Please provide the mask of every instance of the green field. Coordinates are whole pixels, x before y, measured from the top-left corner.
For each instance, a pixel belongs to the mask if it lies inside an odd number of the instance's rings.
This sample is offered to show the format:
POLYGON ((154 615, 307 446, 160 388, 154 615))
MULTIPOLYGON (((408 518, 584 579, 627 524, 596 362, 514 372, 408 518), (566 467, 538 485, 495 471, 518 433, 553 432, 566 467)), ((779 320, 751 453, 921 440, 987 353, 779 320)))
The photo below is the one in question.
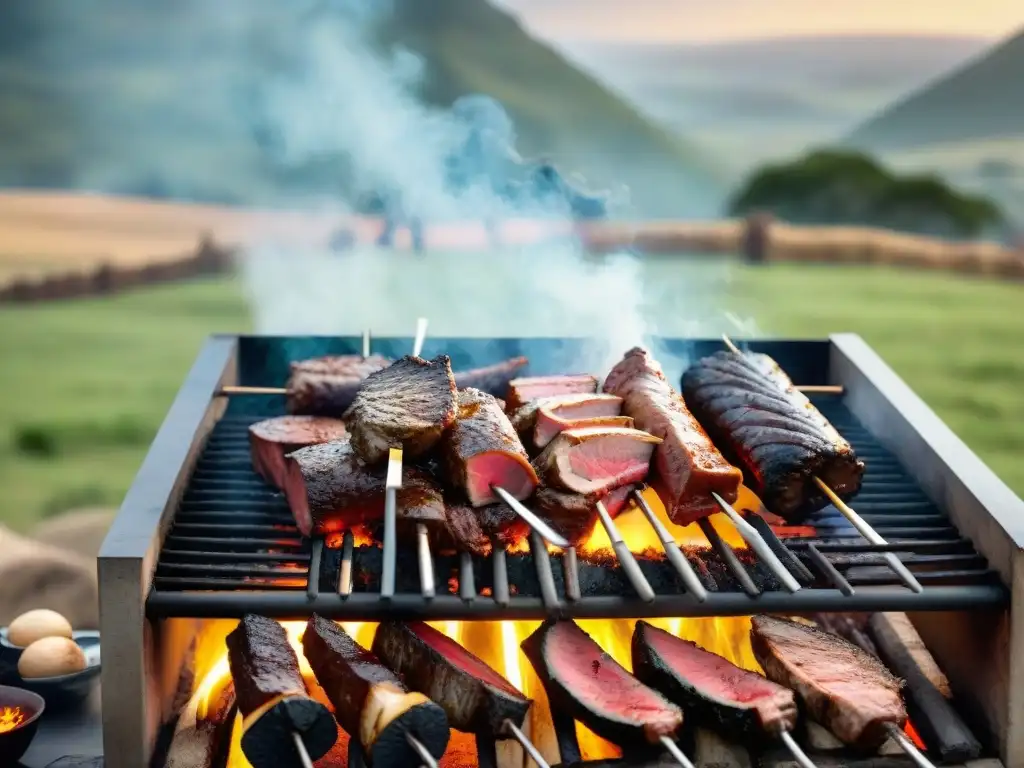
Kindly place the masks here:
MULTIPOLYGON (((234 280, 218 279, 133 293, 109 299, 0 310, 0 483, 4 489, 0 521, 22 530, 41 517, 74 506, 116 505, 133 477, 152 437, 207 333, 248 330, 249 318, 239 285, 234 280)), ((1024 490, 1024 338, 1023 287, 951 276, 874 268, 804 267, 781 266, 758 270, 735 267, 729 301, 738 314, 756 317, 762 329, 773 334, 820 336, 830 332, 849 331, 860 333, 1019 494, 1024 490)))

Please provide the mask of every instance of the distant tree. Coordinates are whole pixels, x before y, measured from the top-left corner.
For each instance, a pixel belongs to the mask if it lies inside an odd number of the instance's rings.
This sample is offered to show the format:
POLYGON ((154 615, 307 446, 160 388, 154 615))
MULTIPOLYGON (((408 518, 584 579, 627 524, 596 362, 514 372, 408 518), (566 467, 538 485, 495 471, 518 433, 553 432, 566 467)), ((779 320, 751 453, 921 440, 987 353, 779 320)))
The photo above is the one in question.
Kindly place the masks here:
POLYGON ((954 189, 935 175, 897 176, 863 153, 835 150, 817 150, 793 162, 765 166, 750 176, 729 203, 729 214, 740 217, 756 211, 769 212, 781 219, 795 223, 879 226, 898 230, 952 237, 976 237, 1005 223, 1005 217, 998 205, 986 197, 971 195, 954 189))

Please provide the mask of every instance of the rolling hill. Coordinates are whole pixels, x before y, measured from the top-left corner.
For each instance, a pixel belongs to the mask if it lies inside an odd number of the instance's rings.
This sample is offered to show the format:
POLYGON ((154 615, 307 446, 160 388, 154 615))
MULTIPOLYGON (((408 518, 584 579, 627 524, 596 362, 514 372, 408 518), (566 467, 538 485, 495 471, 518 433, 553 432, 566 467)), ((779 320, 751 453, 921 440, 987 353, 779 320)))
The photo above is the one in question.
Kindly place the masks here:
POLYGON ((1024 30, 945 76, 889 106, 854 130, 848 137, 848 143, 875 150, 890 150, 965 141, 975 141, 1024 136, 1024 30))
MULTIPOLYGON (((400 76, 428 107, 444 107, 466 92, 486 92, 504 102, 518 124, 523 154, 544 154, 598 184, 628 183, 641 213, 705 215, 716 208, 722 195, 713 167, 699 151, 647 119, 598 81, 525 32, 516 19, 483 0, 392 0, 393 11, 367 35, 367 55, 332 69, 329 57, 302 60, 323 30, 308 23, 309 4, 252 4, 234 0, 218 2, 134 3, 129 0, 92 0, 87 3, 37 0, 0 6, 0 186, 80 189, 163 198, 249 205, 272 205, 305 197, 334 198, 351 191, 350 165, 336 150, 347 142, 322 139, 333 131, 360 128, 344 148, 349 156, 371 151, 375 132, 387 133, 386 99, 368 101, 369 75, 385 72, 388 88, 400 76), (282 94, 283 74, 293 75, 312 64, 316 81, 338 89, 297 88, 282 94), (288 114, 261 112, 272 84, 277 106, 288 103, 288 114), (409 56, 394 58, 396 45, 419 57, 411 66, 409 56), (336 101, 328 124, 322 106, 336 101), (367 80, 361 92, 344 88, 367 80), (345 104, 345 94, 364 98, 345 104)), ((335 22, 344 12, 323 4, 335 22)))

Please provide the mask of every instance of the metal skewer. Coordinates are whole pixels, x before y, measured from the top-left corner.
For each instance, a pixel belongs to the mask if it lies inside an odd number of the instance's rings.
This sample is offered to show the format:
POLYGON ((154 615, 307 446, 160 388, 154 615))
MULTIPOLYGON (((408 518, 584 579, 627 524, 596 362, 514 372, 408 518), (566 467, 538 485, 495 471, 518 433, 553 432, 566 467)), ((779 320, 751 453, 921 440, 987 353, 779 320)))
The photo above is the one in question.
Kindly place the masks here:
POLYGON ((597 500, 596 509, 600 520, 606 532, 625 575, 642 601, 650 603, 655 599, 655 593, 640 568, 633 554, 624 541, 613 520, 602 502, 597 500))
POLYGON ((426 525, 418 522, 416 526, 418 549, 418 559, 420 576, 421 594, 426 600, 435 597, 434 570, 429 542, 428 531, 426 525))
POLYGON ((291 733, 300 761, 304 768, 314 768, 313 763, 306 747, 300 736, 296 731, 292 731, 291 733))
POLYGON ((427 318, 422 317, 417 319, 416 334, 415 333, 412 355, 418 357, 421 355, 422 349, 424 344, 428 323, 427 318))
POLYGON ((716 503, 729 518, 740 534, 765 565, 790 593, 794 593, 800 590, 801 586, 770 548, 756 529, 740 516, 738 512, 716 492, 710 493, 716 503))
POLYGON ((652 510, 640 490, 634 490, 633 497, 647 520, 654 530, 660 541, 667 558, 681 578, 686 589, 692 595, 700 602, 706 601, 708 595, 706 590, 679 546, 665 527, 652 510))
POLYGON ((511 720, 506 719, 504 722, 505 729, 509 731, 522 747, 523 749, 536 764, 538 768, 551 768, 534 744, 529 739, 511 720))
POLYGON ((667 736, 661 736, 659 740, 669 754, 678 764, 684 768, 694 768, 694 765, 671 738, 667 736))
POLYGON ((343 597, 347 597, 351 594, 353 585, 352 574, 352 564, 354 552, 354 537, 351 531, 346 530, 343 536, 341 566, 339 571, 338 590, 338 594, 343 597))
MULTIPOLYGON (((887 541, 876 532, 858 513, 839 498, 837 494, 819 478, 815 476, 814 481, 835 507, 866 540, 873 545, 887 545, 887 541)), ((893 552, 885 552, 884 557, 887 564, 900 578, 908 588, 919 594, 924 591, 922 586, 912 573, 893 552)))
POLYGON ((570 547, 570 542, 556 532, 552 528, 500 486, 491 485, 491 490, 514 512, 530 525, 532 529, 553 546, 564 549, 570 547))
POLYGON ((803 768, 817 768, 788 731, 784 730, 778 733, 780 739, 784 745, 790 752, 797 764, 803 768))
POLYGON ((392 598, 395 592, 396 546, 397 491, 401 488, 402 462, 402 448, 391 448, 389 454, 389 460, 386 478, 383 549, 383 561, 381 579, 381 598, 386 599, 392 598))
POLYGON ((370 357, 371 349, 371 333, 370 329, 364 329, 362 336, 362 344, 361 349, 362 357, 365 359, 370 357))
POLYGON ((916 747, 903 731, 903 730, 894 724, 888 723, 886 727, 890 735, 898 745, 919 768, 936 768, 916 747))
POLYGON ((438 768, 438 763, 424 745, 411 734, 406 733, 406 739, 408 743, 418 755, 427 768, 438 768))

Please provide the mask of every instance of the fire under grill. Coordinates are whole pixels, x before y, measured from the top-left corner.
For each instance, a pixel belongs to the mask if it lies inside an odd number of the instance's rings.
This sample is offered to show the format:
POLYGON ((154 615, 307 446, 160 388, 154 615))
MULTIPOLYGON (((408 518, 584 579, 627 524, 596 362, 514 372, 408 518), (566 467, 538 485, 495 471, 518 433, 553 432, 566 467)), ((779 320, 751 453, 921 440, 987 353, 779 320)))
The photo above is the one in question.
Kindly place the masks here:
MULTIPOLYGON (((879 442, 837 395, 818 395, 811 398, 867 464, 862 490, 852 502, 857 511, 887 543, 868 542, 832 505, 817 513, 800 526, 770 526, 758 515, 747 516, 800 588, 795 592, 779 581, 786 576, 747 547, 734 545, 708 520, 693 526, 694 537, 680 543, 686 565, 706 592, 687 590, 679 565, 669 560, 651 528, 647 533, 652 546, 634 554, 653 599, 607 548, 599 551, 549 551, 536 536, 527 552, 497 550, 487 558, 438 551, 432 555, 434 594, 424 596, 415 540, 398 546, 395 595, 381 600, 382 548, 373 542, 357 543, 351 536, 305 541, 297 531, 283 495, 267 486, 251 467, 248 425, 284 411, 283 397, 235 396, 207 436, 186 485, 159 558, 148 602, 149 615, 239 617, 248 611, 286 618, 314 611, 331 618, 373 620, 384 618, 447 619, 539 618, 554 613, 576 617, 607 618, 749 614, 753 612, 872 611, 944 610, 1005 604, 1007 594, 994 570, 910 476, 898 457, 879 442), (921 589, 891 566, 892 553, 912 573, 921 589)), ((790 370, 784 358, 802 357, 805 370, 821 350, 818 342, 775 342, 771 354, 790 370)), ((526 340, 518 348, 531 359, 530 373, 558 372, 547 354, 531 354, 526 340)), ((639 526, 620 516, 617 528, 644 528, 640 509, 628 511, 639 526)), ((800 382, 817 383, 828 372, 806 370, 800 382)), ((252 384, 280 384, 269 369, 252 384)), ((377 350, 398 352, 404 344, 377 342, 377 350)), ((462 365, 484 365, 495 361, 472 356, 462 365)))

